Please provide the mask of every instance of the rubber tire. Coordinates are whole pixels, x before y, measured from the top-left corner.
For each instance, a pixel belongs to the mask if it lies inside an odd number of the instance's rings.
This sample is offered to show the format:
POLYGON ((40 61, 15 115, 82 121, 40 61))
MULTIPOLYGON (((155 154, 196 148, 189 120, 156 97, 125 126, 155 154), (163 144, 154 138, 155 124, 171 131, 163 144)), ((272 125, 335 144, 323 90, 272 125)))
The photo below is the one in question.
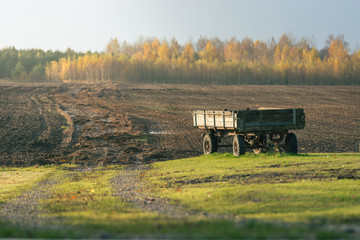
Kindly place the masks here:
POLYGON ((298 145, 296 135, 294 133, 290 133, 286 135, 285 142, 284 149, 286 153, 295 154, 299 153, 298 152, 298 145))
POLYGON ((203 139, 203 149, 204 155, 208 155, 217 152, 217 137, 212 134, 206 134, 203 139))
POLYGON ((234 156, 240 157, 238 156, 245 154, 245 144, 244 137, 241 135, 235 135, 233 139, 233 152, 234 156))

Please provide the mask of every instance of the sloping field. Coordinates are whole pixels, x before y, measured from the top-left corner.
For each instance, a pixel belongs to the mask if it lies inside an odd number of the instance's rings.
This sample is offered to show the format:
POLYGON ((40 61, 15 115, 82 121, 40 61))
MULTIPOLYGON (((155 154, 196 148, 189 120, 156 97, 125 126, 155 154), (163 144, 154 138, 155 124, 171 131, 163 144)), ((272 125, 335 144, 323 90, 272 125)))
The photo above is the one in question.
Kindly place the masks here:
POLYGON ((300 152, 354 152, 359 150, 360 133, 360 87, 355 86, 219 86, 179 85, 96 85, 74 84, 43 84, 23 85, 0 83, 0 162, 4 165, 25 165, 72 162, 87 165, 97 165, 121 163, 147 162, 197 156, 202 154, 201 139, 201 132, 193 128, 191 114, 193 109, 237 109, 265 107, 277 107, 286 108, 301 107, 305 109, 306 117, 306 129, 297 132, 300 152))
POLYGON ((0 237, 22 238, 73 238, 178 239, 349 239, 358 239, 360 235, 360 184, 359 154, 352 153, 342 154, 302 154, 294 156, 283 154, 263 154, 255 155, 250 153, 238 158, 228 154, 217 154, 177 160, 157 162, 152 164, 131 166, 127 165, 87 168, 67 164, 55 166, 18 168, 0 168, 1 195, 0 218, 0 237))

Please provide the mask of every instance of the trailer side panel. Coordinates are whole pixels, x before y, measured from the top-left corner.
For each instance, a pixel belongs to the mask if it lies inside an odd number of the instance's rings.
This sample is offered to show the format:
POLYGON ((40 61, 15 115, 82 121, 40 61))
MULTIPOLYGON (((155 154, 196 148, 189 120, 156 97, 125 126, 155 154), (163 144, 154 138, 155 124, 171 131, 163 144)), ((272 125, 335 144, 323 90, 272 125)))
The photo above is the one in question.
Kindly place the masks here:
POLYGON ((193 112, 194 126, 202 129, 223 130, 234 130, 245 133, 258 132, 278 132, 296 129, 302 129, 305 125, 305 116, 304 111, 301 107, 297 109, 279 109, 257 110, 248 110, 226 111, 211 111, 197 110, 193 112))

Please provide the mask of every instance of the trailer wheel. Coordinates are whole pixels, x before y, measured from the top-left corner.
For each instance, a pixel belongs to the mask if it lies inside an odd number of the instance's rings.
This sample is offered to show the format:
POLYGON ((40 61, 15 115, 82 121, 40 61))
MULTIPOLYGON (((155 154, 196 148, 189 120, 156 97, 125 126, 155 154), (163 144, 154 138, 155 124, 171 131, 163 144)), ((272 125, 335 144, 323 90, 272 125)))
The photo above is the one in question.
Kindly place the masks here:
POLYGON ((290 133, 286 135, 284 149, 286 153, 288 153, 297 154, 298 150, 298 145, 296 135, 294 133, 290 133))
POLYGON ((217 152, 217 137, 212 134, 206 134, 203 139, 203 150, 205 155, 207 155, 211 154, 215 152, 217 152))
POLYGON ((233 139, 233 152, 234 156, 239 156, 245 154, 245 144, 244 137, 241 135, 235 135, 233 139))

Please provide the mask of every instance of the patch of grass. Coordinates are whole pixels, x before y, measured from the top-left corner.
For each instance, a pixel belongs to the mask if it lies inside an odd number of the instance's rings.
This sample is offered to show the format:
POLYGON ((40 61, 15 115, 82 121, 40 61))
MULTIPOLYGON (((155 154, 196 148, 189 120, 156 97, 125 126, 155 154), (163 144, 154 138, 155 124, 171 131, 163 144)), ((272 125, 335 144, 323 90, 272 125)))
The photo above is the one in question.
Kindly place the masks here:
POLYGON ((254 219, 258 219, 266 221, 311 222, 323 221, 340 223, 353 222, 360 222, 360 186, 359 182, 360 174, 360 154, 310 154, 302 155, 264 154, 257 155, 249 154, 237 158, 227 154, 212 154, 214 155, 179 160, 155 163, 152 170, 146 172, 146 179, 153 184, 152 192, 162 197, 170 199, 173 203, 184 205, 189 209, 217 214, 225 214, 254 219))
POLYGON ((100 231, 116 234, 124 233, 129 234, 149 232, 149 226, 153 229, 153 221, 159 218, 158 213, 146 212, 135 208, 118 197, 114 196, 111 181, 116 175, 122 173, 118 169, 114 167, 108 168, 101 168, 94 171, 66 173, 65 177, 62 182, 51 189, 52 193, 52 198, 44 201, 45 207, 50 216, 63 218, 66 225, 71 229, 76 229, 80 237, 89 237, 100 231))
POLYGON ((112 190, 110 186, 110 179, 115 175, 114 171, 97 171, 71 172, 63 172, 56 177, 61 178, 61 182, 53 187, 51 190, 52 194, 52 198, 45 201, 49 213, 66 215, 67 214, 74 214, 79 215, 84 214, 88 214, 87 211, 96 210, 98 206, 109 205, 113 202, 115 197, 112 194, 112 190))
POLYGON ((39 167, 17 168, 12 168, 2 167, 0 170, 0 203, 3 203, 9 199, 14 198, 18 196, 23 192, 29 189, 37 183, 46 178, 50 174, 55 170, 47 167, 39 167))

